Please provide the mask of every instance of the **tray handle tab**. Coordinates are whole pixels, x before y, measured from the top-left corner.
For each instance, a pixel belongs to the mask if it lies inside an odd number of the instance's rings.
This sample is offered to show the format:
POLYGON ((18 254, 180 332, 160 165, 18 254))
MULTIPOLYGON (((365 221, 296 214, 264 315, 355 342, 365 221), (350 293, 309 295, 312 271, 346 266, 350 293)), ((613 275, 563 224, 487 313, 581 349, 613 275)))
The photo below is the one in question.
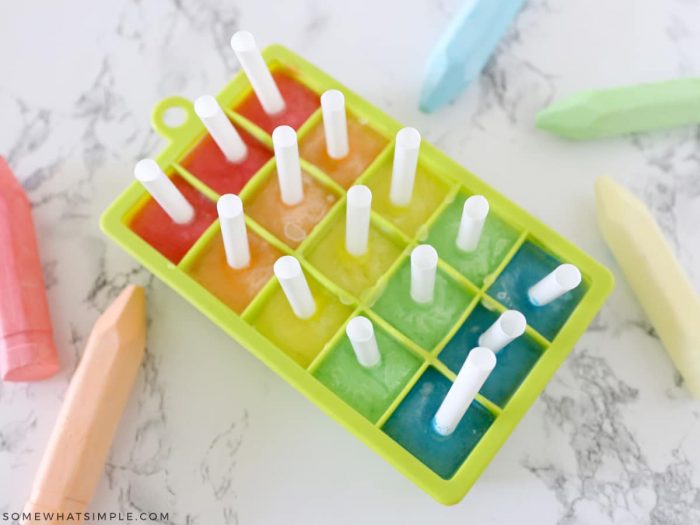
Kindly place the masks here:
POLYGON ((172 143, 182 141, 186 142, 192 139, 201 131, 203 126, 195 114, 192 102, 183 97, 177 96, 173 96, 164 99, 157 103, 152 112, 151 119, 152 125, 156 132, 162 137, 172 143))

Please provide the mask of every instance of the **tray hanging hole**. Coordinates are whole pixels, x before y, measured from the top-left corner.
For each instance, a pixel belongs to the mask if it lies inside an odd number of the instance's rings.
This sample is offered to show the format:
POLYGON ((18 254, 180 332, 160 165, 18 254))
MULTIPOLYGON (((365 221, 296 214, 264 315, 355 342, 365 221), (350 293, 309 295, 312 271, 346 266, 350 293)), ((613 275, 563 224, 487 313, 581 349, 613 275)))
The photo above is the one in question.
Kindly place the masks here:
POLYGON ((169 107, 164 113, 163 120, 166 126, 170 128, 178 128, 182 126, 186 122, 187 118, 187 114, 185 110, 181 107, 169 107))
POLYGON ((190 101, 182 97, 170 97, 159 102, 154 109, 152 115, 152 124, 157 133, 170 141, 174 141, 183 135, 188 135, 195 130, 197 123, 197 119, 190 101))

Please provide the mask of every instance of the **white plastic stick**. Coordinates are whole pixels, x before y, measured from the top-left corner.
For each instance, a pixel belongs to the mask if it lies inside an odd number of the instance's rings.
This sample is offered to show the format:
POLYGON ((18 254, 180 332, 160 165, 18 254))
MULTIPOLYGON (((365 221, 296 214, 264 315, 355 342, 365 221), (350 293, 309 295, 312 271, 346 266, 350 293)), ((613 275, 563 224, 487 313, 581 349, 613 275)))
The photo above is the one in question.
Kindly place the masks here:
POLYGON ((296 133, 294 129, 288 126, 278 126, 273 132, 272 136, 276 162, 279 183, 282 201, 289 206, 298 205, 303 199, 303 187, 301 169, 299 159, 299 153, 296 133))
POLYGON ((209 133, 229 162, 236 163, 242 162, 247 156, 247 147, 236 129, 226 115, 216 99, 210 95, 205 95, 198 98, 194 104, 194 108, 195 112, 207 129, 209 133))
POLYGON ((347 155, 349 150, 347 125, 346 118, 345 101, 343 93, 337 90, 328 90, 321 95, 321 102, 324 128, 327 152, 329 156, 334 159, 342 159, 347 155))
POLYGON ((421 138, 420 133, 414 128, 407 127, 400 130, 396 135, 395 146, 390 194, 390 199, 393 204, 397 206, 407 206, 411 202, 414 184, 421 138))
POLYGON ((521 312, 514 310, 507 310, 501 314, 495 322, 479 337, 478 342, 479 346, 489 348, 496 353, 512 341, 524 333, 526 326, 526 321, 525 317, 521 312))
POLYGON ((536 306, 542 306, 548 304, 579 285, 582 279, 581 273, 577 267, 571 264, 562 264, 533 286, 528 291, 528 295, 532 304, 536 306))
POLYGON ((305 277, 299 262, 294 256, 282 256, 274 263, 274 272, 291 307, 296 316, 302 319, 307 319, 313 316, 316 311, 316 305, 305 277))
POLYGON ((235 269, 241 269, 247 267, 250 263, 250 253, 242 201, 237 195, 231 194, 225 194, 220 197, 217 203, 217 208, 220 221, 221 231, 228 265, 235 269))
POLYGON ((364 255, 368 249, 368 245, 372 192, 367 186, 361 185, 350 187, 347 193, 346 230, 346 239, 345 241, 346 249, 351 255, 358 256, 364 255))
POLYGON ((368 368, 377 365, 381 360, 381 356, 378 347, 372 323, 369 319, 363 316, 357 316, 350 321, 346 328, 346 333, 350 341, 358 361, 362 366, 368 368))
POLYGON ((446 436, 452 434, 456 428, 480 389, 496 365, 496 356, 491 349, 483 347, 476 347, 470 351, 466 360, 436 414, 433 421, 434 429, 440 434, 446 436))
POLYGON ((465 200, 459 229, 456 241, 457 247, 461 250, 467 252, 472 252, 477 248, 484 224, 489 211, 489 204, 486 198, 480 195, 473 195, 465 200))
POLYGON ((434 297, 434 293, 438 260, 438 253, 432 246, 424 244, 416 247, 411 253, 411 286, 410 293, 413 300, 418 303, 425 304, 432 302, 434 297))
POLYGON ((263 58, 258 49, 253 35, 246 31, 237 31, 231 39, 231 46, 237 57, 264 111, 269 115, 277 114, 285 110, 285 102, 263 58))
POLYGON ((134 172, 135 177, 146 189, 154 199, 175 223, 182 224, 186 224, 193 220, 196 212, 192 206, 154 160, 150 159, 142 159, 135 165, 134 172))

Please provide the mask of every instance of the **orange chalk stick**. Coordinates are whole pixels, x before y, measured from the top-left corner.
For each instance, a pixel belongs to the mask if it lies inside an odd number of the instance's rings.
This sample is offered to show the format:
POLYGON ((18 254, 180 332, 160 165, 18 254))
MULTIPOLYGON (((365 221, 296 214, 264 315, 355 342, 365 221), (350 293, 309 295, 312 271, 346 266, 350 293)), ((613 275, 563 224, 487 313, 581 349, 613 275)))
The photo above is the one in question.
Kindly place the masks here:
MULTIPOLYGON (((82 358, 69 386, 65 400, 39 468, 25 513, 64 513, 63 524, 68 513, 83 513, 90 501, 104 469, 104 465, 111 443, 130 393, 145 350, 145 296, 143 288, 129 285, 99 318, 94 326, 82 358)), ((54 524, 52 520, 43 517, 27 523, 54 524)))

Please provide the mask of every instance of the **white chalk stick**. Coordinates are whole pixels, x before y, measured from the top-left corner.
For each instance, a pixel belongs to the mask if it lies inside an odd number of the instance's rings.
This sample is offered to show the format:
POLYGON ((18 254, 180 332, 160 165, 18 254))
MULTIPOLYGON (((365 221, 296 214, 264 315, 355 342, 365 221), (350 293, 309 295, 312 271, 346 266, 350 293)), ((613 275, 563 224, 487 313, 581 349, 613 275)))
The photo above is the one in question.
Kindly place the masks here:
POLYGON ((296 131, 289 126, 278 126, 273 132, 272 136, 276 162, 279 183, 282 201, 289 206, 293 206, 299 204, 303 199, 303 185, 296 131))
POLYGON ((231 39, 231 46, 237 57, 264 111, 269 115, 277 114, 285 110, 285 102, 257 46, 253 35, 246 31, 237 31, 231 39))
POLYGON ((195 215, 195 211, 192 206, 154 160, 150 159, 142 159, 135 165, 134 172, 135 177, 146 189, 154 199, 175 223, 182 224, 186 224, 192 221, 195 215))
POLYGON ((364 255, 368 249, 368 244, 372 195, 371 191, 367 186, 359 185, 350 188, 347 193, 346 228, 346 249, 351 255, 358 256, 364 255))
POLYGON ((322 113, 327 152, 329 156, 334 159, 342 159, 348 154, 349 150, 348 136, 345 105, 345 101, 343 93, 337 90, 328 90, 322 94, 321 99, 322 113))
POLYGON ((220 197, 217 203, 217 208, 220 221, 221 232, 225 250, 227 262, 229 266, 235 269, 241 269, 247 267, 250 263, 250 252, 242 201, 237 195, 231 194, 225 194, 220 197))
POLYGON ((480 389, 496 365, 496 356, 491 349, 483 347, 477 347, 472 349, 436 414, 433 421, 434 429, 440 434, 446 436, 453 433, 480 389))
POLYGON ((514 310, 507 310, 501 314, 495 322, 479 337, 478 342, 479 346, 489 348, 496 353, 512 341, 524 333, 526 326, 526 321, 525 317, 521 312, 514 310))
POLYGON ((300 264, 298 260, 292 256, 282 256, 274 263, 274 272, 291 307, 296 316, 302 319, 307 319, 313 316, 316 311, 316 305, 300 264))
POLYGON ((411 251, 411 286, 410 293, 413 300, 418 303, 425 304, 432 302, 434 297, 434 293, 438 260, 438 253, 432 246, 424 244, 418 246, 411 251))
POLYGON ((362 366, 367 368, 375 366, 380 363, 381 357, 378 346, 372 323, 369 319, 363 316, 357 316, 350 321, 346 328, 346 333, 350 341, 358 361, 362 366))
POLYGON ((562 264, 533 286, 528 291, 528 295, 532 304, 536 306, 542 306, 548 304, 579 285, 582 279, 581 273, 577 267, 571 264, 562 264))
POLYGON ((489 204, 486 198, 480 195, 474 195, 466 199, 463 208, 458 234, 456 240, 457 247, 461 250, 467 252, 472 252, 477 248, 481 235, 485 221, 489 211, 489 204))
POLYGON ((195 112, 207 129, 212 138, 218 146, 228 161, 234 163, 240 163, 246 158, 248 150, 246 145, 238 132, 224 112, 216 99, 210 95, 205 95, 200 97, 195 101, 194 108, 195 112))
POLYGON ((390 193, 390 199, 391 203, 397 206, 408 206, 411 202, 417 166, 418 157, 421 139, 420 133, 414 128, 407 127, 400 130, 396 135, 391 184, 390 193))

